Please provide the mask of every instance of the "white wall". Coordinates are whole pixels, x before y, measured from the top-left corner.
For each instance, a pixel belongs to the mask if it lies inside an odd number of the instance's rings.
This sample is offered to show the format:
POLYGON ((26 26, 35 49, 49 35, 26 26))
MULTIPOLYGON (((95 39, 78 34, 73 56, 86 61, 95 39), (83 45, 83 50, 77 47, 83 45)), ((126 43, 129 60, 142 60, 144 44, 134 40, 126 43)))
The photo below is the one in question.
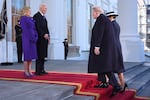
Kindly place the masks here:
POLYGON ((31 16, 33 16, 38 10, 39 12, 39 7, 42 1, 40 0, 30 0, 29 7, 30 5, 31 11, 31 16))

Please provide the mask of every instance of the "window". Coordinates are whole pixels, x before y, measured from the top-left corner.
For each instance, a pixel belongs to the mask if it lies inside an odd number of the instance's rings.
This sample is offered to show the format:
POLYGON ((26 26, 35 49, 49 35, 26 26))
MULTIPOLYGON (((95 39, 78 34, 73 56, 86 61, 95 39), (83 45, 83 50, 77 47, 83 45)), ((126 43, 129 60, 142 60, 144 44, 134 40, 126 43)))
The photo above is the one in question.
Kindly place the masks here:
POLYGON ((150 27, 147 27, 147 33, 150 34, 150 27))
POLYGON ((14 43, 15 39, 15 26, 17 23, 17 22, 20 18, 20 13, 22 9, 25 5, 25 0, 12 0, 12 40, 14 43))
POLYGON ((150 23, 150 15, 148 13, 147 18, 147 23, 150 23))
POLYGON ((68 43, 72 44, 72 33, 73 19, 73 0, 67 0, 67 33, 68 43))

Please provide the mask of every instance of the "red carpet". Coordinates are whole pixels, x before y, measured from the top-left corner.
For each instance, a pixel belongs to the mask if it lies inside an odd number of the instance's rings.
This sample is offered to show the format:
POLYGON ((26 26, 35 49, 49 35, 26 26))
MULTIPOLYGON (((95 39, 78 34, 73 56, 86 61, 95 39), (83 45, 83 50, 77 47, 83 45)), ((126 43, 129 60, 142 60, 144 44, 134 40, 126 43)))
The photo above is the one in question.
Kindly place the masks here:
POLYGON ((109 88, 103 89, 98 89, 93 87, 96 83, 96 75, 88 74, 71 73, 55 72, 49 72, 49 74, 47 75, 39 76, 35 76, 31 79, 29 79, 25 78, 23 72, 18 70, 0 70, 0 80, 8 80, 17 81, 34 82, 44 83, 53 84, 59 84, 68 85, 72 85, 77 87, 75 91, 74 90, 75 94, 82 95, 94 96, 95 98, 95 100, 148 100, 148 98, 144 97, 139 97, 135 96, 135 90, 127 90, 123 93, 119 93, 115 96, 111 98, 108 96, 110 95, 112 91, 112 87, 110 85, 109 88))

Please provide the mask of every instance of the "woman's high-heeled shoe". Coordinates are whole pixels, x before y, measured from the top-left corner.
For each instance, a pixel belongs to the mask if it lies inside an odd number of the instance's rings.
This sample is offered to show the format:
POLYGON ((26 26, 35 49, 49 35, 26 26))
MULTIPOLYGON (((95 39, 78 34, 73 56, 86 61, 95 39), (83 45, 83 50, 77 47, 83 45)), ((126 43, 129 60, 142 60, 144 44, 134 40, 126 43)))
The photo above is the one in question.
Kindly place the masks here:
POLYGON ((126 88, 128 87, 127 83, 125 83, 123 88, 122 88, 120 92, 122 93, 125 92, 126 88))
POLYGON ((34 75, 33 73, 29 73, 29 74, 32 78, 34 75))
POLYGON ((29 73, 25 72, 24 71, 24 76, 27 78, 31 78, 32 77, 29 73))

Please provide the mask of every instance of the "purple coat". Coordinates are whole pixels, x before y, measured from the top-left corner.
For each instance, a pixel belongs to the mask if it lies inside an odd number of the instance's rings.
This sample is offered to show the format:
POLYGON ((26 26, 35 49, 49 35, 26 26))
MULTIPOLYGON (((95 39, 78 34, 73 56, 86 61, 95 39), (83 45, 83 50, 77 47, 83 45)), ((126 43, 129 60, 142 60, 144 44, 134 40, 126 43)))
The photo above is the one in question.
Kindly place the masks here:
POLYGON ((35 26, 35 22, 32 17, 22 16, 20 20, 20 23, 23 31, 22 32, 22 41, 23 51, 24 57, 24 61, 31 61, 33 59, 37 59, 37 53, 36 44, 38 37, 38 36, 35 26))

